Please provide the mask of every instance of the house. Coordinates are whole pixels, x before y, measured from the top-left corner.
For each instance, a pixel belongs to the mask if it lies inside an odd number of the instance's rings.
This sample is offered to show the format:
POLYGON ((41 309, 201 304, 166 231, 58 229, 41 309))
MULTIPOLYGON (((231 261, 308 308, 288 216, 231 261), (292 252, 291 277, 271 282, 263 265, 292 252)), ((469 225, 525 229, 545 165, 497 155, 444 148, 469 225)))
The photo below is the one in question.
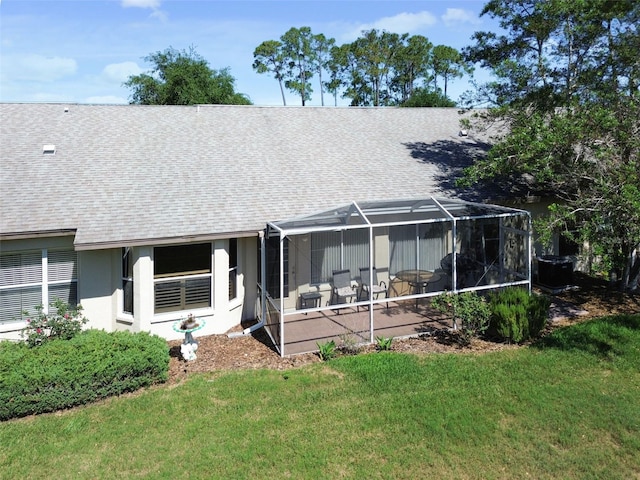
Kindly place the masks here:
MULTIPOLYGON (((27 317, 20 313, 58 297, 81 303, 92 327, 108 330, 149 331, 171 340, 183 336, 172 327, 190 312, 207 321, 199 334, 219 334, 259 315, 262 282, 260 253, 267 226, 288 225, 286 221, 360 202, 406 201, 413 199, 448 198, 478 201, 478 192, 455 190, 452 180, 459 169, 487 150, 487 139, 461 133, 459 110, 444 108, 366 108, 215 106, 148 106, 15 103, 0 105, 0 338, 17 339, 27 317)), ((293 270, 280 275, 298 275, 293 270)))

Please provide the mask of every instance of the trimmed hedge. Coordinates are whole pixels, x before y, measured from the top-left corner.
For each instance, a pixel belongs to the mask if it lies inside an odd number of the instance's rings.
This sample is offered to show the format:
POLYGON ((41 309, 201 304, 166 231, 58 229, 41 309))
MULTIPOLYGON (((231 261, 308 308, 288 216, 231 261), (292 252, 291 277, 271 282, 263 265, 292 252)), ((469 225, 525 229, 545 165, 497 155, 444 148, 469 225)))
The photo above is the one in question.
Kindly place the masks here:
POLYGON ((512 287, 490 294, 491 317, 488 334, 510 342, 520 343, 538 335, 545 327, 547 323, 550 304, 549 297, 530 293, 522 288, 512 287))
POLYGON ((165 339, 147 333, 113 332, 109 333, 98 330, 87 330, 69 340, 53 340, 39 347, 31 348, 24 343, 0 342, 0 420, 54 411, 85 404, 166 381, 168 377, 169 349, 165 339))

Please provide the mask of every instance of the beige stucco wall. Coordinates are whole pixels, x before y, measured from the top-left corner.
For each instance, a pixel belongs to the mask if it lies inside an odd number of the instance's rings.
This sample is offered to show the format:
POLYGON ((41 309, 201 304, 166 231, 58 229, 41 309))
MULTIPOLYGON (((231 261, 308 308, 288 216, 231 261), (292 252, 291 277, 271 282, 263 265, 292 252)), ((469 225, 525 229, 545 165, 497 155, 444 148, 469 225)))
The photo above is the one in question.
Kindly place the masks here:
POLYGON ((108 250, 78 251, 78 298, 84 310, 84 315, 89 319, 91 328, 100 329, 110 331, 114 330, 115 308, 115 293, 114 276, 120 276, 119 269, 114 272, 113 263, 113 250, 108 250))

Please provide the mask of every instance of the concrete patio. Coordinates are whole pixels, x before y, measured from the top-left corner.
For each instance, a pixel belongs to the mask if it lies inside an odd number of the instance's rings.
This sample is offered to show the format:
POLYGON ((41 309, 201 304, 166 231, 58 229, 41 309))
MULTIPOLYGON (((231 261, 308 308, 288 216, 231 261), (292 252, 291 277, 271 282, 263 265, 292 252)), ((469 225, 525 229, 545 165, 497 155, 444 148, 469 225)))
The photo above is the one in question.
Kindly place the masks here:
POLYGON ((337 346, 364 344, 369 343, 377 337, 395 338, 413 336, 438 330, 452 328, 452 320, 429 307, 429 298, 417 302, 413 300, 397 302, 389 302, 389 307, 384 303, 379 303, 374 306, 373 325, 373 336, 371 332, 370 316, 367 307, 358 309, 354 306, 347 306, 339 310, 325 309, 285 315, 285 331, 283 356, 299 354, 318 350, 318 345, 333 340, 337 346))

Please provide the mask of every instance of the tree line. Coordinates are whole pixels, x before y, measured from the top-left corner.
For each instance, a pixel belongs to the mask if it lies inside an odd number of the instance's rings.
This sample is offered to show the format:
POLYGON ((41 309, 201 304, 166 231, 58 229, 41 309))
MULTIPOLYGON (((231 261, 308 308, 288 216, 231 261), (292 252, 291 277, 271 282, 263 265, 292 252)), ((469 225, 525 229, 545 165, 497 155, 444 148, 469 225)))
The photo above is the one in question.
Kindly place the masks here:
MULTIPOLYGON (((349 99, 352 106, 456 106, 447 95, 448 85, 454 80, 472 72, 474 67, 455 48, 444 45, 433 45, 425 36, 391 33, 373 29, 362 33, 354 42, 338 46, 334 39, 321 34, 313 34, 310 27, 290 28, 277 40, 265 40, 254 51, 253 69, 259 74, 272 74, 280 88, 283 104, 287 105, 285 91, 291 92, 298 96, 303 106, 312 98, 315 86, 320 93, 321 104, 325 106, 325 94, 333 96, 333 103, 337 105, 338 97, 349 99)), ((150 71, 130 77, 123 85, 131 90, 130 102, 136 104, 251 104, 249 96, 235 91, 235 79, 227 69, 215 70, 192 47, 181 51, 170 47, 163 51, 158 51, 143 58, 152 66, 150 71)))
POLYGON ((332 96, 335 106, 339 95, 350 100, 351 106, 390 106, 422 103, 421 99, 430 98, 435 105, 429 106, 454 106, 447 96, 447 86, 452 80, 472 71, 472 67, 455 48, 444 45, 434 46, 426 37, 419 35, 398 34, 374 29, 364 32, 353 42, 337 46, 334 38, 328 38, 323 34, 314 34, 309 27, 295 28, 290 29, 277 40, 265 40, 254 51, 253 69, 260 74, 271 73, 279 85, 283 103, 286 106, 285 89, 297 95, 303 106, 309 101, 316 85, 320 93, 321 105, 325 105, 324 92, 332 96), (444 90, 438 87, 438 79, 443 83, 444 90))

